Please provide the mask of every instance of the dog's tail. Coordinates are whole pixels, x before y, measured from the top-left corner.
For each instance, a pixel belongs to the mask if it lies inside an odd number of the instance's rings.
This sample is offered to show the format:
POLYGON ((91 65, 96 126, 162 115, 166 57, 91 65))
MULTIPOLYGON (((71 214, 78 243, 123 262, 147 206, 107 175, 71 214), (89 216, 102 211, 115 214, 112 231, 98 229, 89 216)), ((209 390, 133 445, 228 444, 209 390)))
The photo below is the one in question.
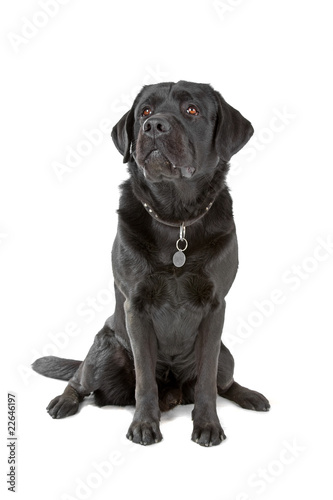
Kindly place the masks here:
POLYGON ((47 356, 38 359, 32 364, 32 368, 38 373, 50 378, 53 378, 67 381, 70 380, 77 370, 82 362, 75 360, 61 358, 53 356, 47 356))

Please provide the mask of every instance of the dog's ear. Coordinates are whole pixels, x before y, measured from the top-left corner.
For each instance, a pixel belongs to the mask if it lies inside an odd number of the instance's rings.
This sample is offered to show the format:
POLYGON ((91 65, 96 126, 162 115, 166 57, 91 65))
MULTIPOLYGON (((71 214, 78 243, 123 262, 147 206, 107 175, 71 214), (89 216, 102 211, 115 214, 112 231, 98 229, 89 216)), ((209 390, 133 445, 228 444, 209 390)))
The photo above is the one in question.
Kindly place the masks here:
POLYGON ((131 147, 133 139, 134 110, 132 106, 131 110, 126 113, 113 128, 111 134, 112 139, 115 145, 118 150, 123 156, 123 163, 127 163, 129 161, 131 153, 131 147))
POLYGON ((215 135, 215 145, 217 153, 222 160, 228 162, 234 154, 235 154, 246 144, 253 134, 254 130, 250 122, 245 118, 238 111, 228 104, 220 94, 216 91, 215 91, 218 107, 217 123, 215 135))

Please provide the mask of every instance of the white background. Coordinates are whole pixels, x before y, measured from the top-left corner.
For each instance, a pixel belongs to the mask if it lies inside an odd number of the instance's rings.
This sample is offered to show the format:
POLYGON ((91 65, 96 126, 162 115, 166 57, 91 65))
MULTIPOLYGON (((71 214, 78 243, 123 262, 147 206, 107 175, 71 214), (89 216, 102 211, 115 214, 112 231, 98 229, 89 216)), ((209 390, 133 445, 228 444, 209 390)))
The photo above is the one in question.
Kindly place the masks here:
POLYGON ((332 493, 331 469, 325 452, 332 450, 331 350, 333 249, 332 206, 332 74, 331 69, 332 49, 330 1, 224 0, 218 9, 213 1, 195 0, 142 1, 70 0, 46 15, 43 1, 24 0, 1 4, 1 182, 0 186, 1 332, 1 487, 6 493, 7 452, 6 391, 15 391, 18 399, 18 475, 16 499, 59 500, 78 498, 182 498, 222 500, 328 498, 332 493), (118 186, 128 173, 108 134, 144 82, 177 81, 181 79, 210 83, 252 122, 257 134, 233 160, 229 177, 240 246, 240 270, 227 301, 225 339, 236 360, 236 381, 265 393, 273 405, 268 415, 247 411, 219 397, 218 412, 228 439, 217 447, 206 449, 191 442, 191 407, 179 408, 162 416, 163 443, 146 448, 131 444, 124 438, 134 409, 85 405, 77 416, 54 422, 44 410, 50 399, 63 391, 65 383, 40 377, 28 369, 31 362, 44 353, 83 359, 98 330, 114 309, 110 252, 117 225, 118 186), (100 132, 100 144, 92 145, 69 172, 56 176, 55 161, 64 164, 70 148, 81 148, 85 131, 96 129, 108 119, 108 132, 100 132))

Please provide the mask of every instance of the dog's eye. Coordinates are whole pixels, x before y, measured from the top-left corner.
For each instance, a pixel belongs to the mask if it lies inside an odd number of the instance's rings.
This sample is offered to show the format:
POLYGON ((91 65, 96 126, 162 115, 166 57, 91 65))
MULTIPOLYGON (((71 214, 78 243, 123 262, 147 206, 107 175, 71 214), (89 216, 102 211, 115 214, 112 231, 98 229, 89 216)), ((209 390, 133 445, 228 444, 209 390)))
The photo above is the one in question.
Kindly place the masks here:
POLYGON ((146 117, 151 115, 152 111, 150 107, 146 107, 142 112, 142 116, 146 117))
POLYGON ((196 116, 200 113, 199 112, 195 106, 189 106, 186 111, 189 115, 196 116))

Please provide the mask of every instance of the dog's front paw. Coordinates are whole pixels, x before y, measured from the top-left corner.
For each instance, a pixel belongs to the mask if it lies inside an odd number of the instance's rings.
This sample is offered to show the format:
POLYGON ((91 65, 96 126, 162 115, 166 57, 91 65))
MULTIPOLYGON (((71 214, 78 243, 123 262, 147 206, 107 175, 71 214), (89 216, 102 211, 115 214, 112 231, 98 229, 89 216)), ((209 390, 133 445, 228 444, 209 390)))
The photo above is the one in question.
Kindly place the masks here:
POLYGON ((69 397, 64 395, 60 395, 53 399, 46 408, 49 414, 52 418, 57 419, 64 418, 73 415, 78 412, 79 404, 79 400, 75 398, 69 397))
POLYGON ((151 420, 141 421, 133 420, 133 421, 126 435, 127 438, 135 443, 145 445, 149 445, 160 442, 163 438, 159 426, 159 422, 155 420, 151 420))
POLYGON ((196 423, 195 420, 191 440, 202 446, 215 446, 220 444, 226 437, 222 428, 219 421, 215 422, 205 422, 196 423))

